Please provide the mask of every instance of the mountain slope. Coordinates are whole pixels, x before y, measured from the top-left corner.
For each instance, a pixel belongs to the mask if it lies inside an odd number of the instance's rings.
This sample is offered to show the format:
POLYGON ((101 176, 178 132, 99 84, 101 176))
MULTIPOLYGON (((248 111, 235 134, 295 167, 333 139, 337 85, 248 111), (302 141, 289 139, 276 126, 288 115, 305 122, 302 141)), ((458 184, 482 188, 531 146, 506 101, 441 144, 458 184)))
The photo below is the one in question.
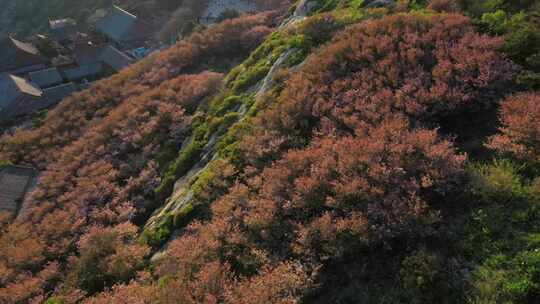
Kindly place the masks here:
POLYGON ((529 25, 535 22, 533 9, 523 18, 503 1, 496 4, 460 3, 473 20, 460 14, 458 4, 450 0, 416 1, 375 9, 377 1, 318 1, 299 1, 284 17, 274 12, 227 21, 192 37, 64 101, 36 130, 19 131, 0 140, 0 158, 19 164, 30 164, 43 169, 39 185, 15 221, 2 221, 0 240, 0 300, 7 303, 42 302, 63 303, 536 303, 540 294, 538 243, 538 151, 540 116, 536 92, 518 93, 534 87, 535 68, 533 50, 540 51, 530 40, 515 40, 529 25), (495 37, 489 13, 503 9, 511 25, 495 37), (492 134, 499 124, 493 114, 501 105, 499 135, 492 134), (484 142, 493 154, 476 155, 484 142))
POLYGON ((44 169, 37 189, 28 200, 16 221, 6 229, 13 229, 1 242, 6 245, 3 256, 10 271, 5 278, 1 294, 3 301, 22 301, 49 291, 56 277, 42 280, 31 275, 15 276, 31 268, 35 273, 53 266, 55 275, 61 274, 67 262, 65 258, 77 249, 77 243, 88 227, 96 225, 109 226, 142 216, 154 207, 153 185, 159 180, 159 171, 190 132, 190 126, 197 118, 196 107, 221 88, 221 74, 205 70, 210 68, 223 69, 248 54, 251 46, 261 40, 270 30, 266 25, 272 25, 275 15, 263 14, 230 21, 201 34, 194 34, 191 38, 108 79, 99 82, 86 91, 77 94, 66 100, 49 114, 43 125, 38 129, 19 132, 4 139, 2 149, 13 162, 36 166, 44 169), (16 237, 24 237, 36 247, 18 248, 16 237), (20 252, 26 250, 21 259, 12 259, 10 255, 20 252))

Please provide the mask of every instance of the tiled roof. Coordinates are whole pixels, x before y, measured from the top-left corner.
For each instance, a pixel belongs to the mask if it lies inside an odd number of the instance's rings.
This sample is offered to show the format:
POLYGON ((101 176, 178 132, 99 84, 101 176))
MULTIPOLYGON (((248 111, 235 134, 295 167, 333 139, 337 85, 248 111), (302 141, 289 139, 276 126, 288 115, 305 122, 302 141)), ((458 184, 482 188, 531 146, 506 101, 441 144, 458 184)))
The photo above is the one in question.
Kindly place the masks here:
POLYGON ((37 48, 31 44, 20 41, 15 39, 11 37, 7 38, 19 49, 27 53, 35 55, 40 55, 40 54, 37 48))
POLYGON ((37 173, 34 169, 30 168, 11 166, 7 166, 0 170, 0 211, 9 213, 14 215, 20 207, 22 201, 29 190, 35 182, 37 173))
POLYGON ((102 33, 112 39, 118 41, 129 40, 129 35, 132 28, 137 20, 136 16, 122 9, 117 6, 113 6, 106 16, 97 23, 97 29, 102 33))
POLYGON ((55 67, 47 69, 38 71, 30 73, 29 75, 31 80, 41 88, 45 88, 62 83, 63 81, 61 76, 56 67, 55 67))
POLYGON ((64 69, 63 72, 66 78, 71 81, 75 81, 95 76, 100 74, 103 70, 103 64, 100 62, 93 63, 87 64, 72 68, 64 69))
POLYGON ((52 87, 44 90, 43 93, 44 98, 49 106, 59 102, 77 90, 76 86, 72 83, 70 81, 70 83, 58 85, 59 86, 52 87))
POLYGON ((78 65, 83 65, 95 63, 100 61, 100 57, 103 49, 103 46, 85 43, 81 43, 76 45, 73 51, 73 54, 78 65))
POLYGON ((122 52, 110 45, 107 45, 103 50, 101 54, 101 60, 115 70, 118 71, 130 65, 133 61, 132 59, 122 52))
POLYGON ((68 18, 64 19, 54 20, 49 20, 49 24, 52 35, 58 42, 63 42, 72 38, 76 35, 77 31, 77 24, 75 20, 68 18))
POLYGON ((103 63, 109 66, 116 71, 118 71, 130 65, 133 61, 131 58, 111 45, 94 45, 82 44, 75 47, 74 54, 78 67, 64 69, 62 70, 66 78, 72 81, 74 81, 93 76, 95 76, 101 73, 103 69, 103 63))
POLYGON ((14 75, 8 75, 16 86, 22 93, 37 97, 39 97, 42 95, 42 91, 37 87, 25 79, 14 75))
POLYGON ((32 66, 38 66, 46 63, 47 59, 43 57, 33 45, 19 41, 11 37, 8 37, 0 41, 0 72, 8 72, 32 66))
POLYGON ((4 122, 8 121, 37 112, 50 107, 54 105, 78 89, 73 83, 63 84, 43 90, 36 87, 31 83, 22 78, 11 75, 5 74, 0 77, 0 122, 4 122))
POLYGON ((0 109, 3 109, 9 106, 18 99, 28 97, 33 99, 41 97, 43 93, 40 89, 29 82, 25 79, 20 77, 9 74, 0 74, 0 109))

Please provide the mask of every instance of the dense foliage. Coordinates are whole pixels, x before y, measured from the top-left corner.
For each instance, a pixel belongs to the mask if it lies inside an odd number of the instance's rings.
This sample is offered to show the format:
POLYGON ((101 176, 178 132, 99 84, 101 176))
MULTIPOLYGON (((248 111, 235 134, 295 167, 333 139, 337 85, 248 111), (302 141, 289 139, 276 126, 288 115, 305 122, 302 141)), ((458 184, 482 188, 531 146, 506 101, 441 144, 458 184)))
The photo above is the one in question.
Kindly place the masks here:
POLYGON ((38 185, 15 220, 0 218, 0 302, 15 303, 370 303, 536 303, 540 301, 540 177, 540 94, 534 90, 536 73, 538 6, 532 1, 400 1, 392 7, 365 9, 373 1, 317 0, 308 16, 294 16, 271 34, 277 18, 275 13, 231 19, 191 37, 62 102, 37 129, 16 131, 0 140, 0 160, 37 166, 43 170, 38 185))
POLYGON ((514 96, 503 102, 501 109, 501 119, 502 123, 501 134, 492 138, 490 146, 496 149, 500 152, 510 153, 519 159, 526 160, 534 164, 540 161, 537 157, 540 150, 540 124, 540 99, 540 95, 533 93, 528 93, 514 96))
MULTIPOLYGON (((124 288, 136 289, 150 300, 176 290, 173 286, 191 286, 179 298, 195 303, 203 301, 263 303, 287 303, 313 297, 333 302, 366 300, 368 296, 347 290, 363 284, 377 284, 369 278, 369 263, 384 251, 388 258, 401 258, 404 244, 415 247, 429 239, 442 237, 436 226, 441 221, 439 208, 446 208, 441 201, 455 193, 464 181, 464 156, 456 153, 451 143, 425 127, 436 123, 437 119, 452 112, 477 111, 491 105, 503 92, 499 81, 509 83, 514 67, 497 55, 498 40, 474 34, 466 18, 454 16, 397 15, 359 24, 340 33, 329 45, 310 57, 299 72, 291 76, 276 102, 251 122, 251 132, 241 145, 242 165, 248 167, 229 191, 212 205, 212 220, 191 225, 180 238, 172 242, 155 275, 162 278, 160 287, 138 281, 102 296, 113 302, 121 299, 124 288), (356 270, 349 275, 347 283, 332 282, 336 264, 353 264, 356 270), (269 292, 246 292, 261 283, 269 292), (453 58, 467 59, 468 65, 460 65, 453 58), (276 286, 276 277, 288 278, 276 286), (473 79, 466 75, 484 75, 490 79, 480 76, 473 79), (461 57, 459 49, 468 47, 461 57)), ((415 295, 421 294, 421 288, 403 278, 403 288, 420 288, 415 295)), ((416 267, 412 257, 402 262, 409 267, 416 267)))
POLYGON ((160 183, 160 166, 171 158, 171 149, 178 149, 190 132, 189 126, 196 115, 197 106, 220 89, 222 74, 203 70, 212 67, 225 67, 249 53, 252 40, 261 39, 268 31, 257 31, 258 35, 252 35, 250 29, 272 25, 272 17, 267 14, 228 21, 206 32, 198 34, 155 57, 147 59, 111 78, 100 82, 88 90, 71 96, 49 114, 44 124, 39 129, 18 132, 5 138, 2 147, 7 158, 19 163, 33 164, 44 169, 40 177, 40 182, 15 222, 5 227, 2 236, 2 286, 0 296, 2 302, 25 301, 32 297, 41 298, 67 274, 64 290, 66 297, 75 300, 86 292, 93 293, 118 280, 129 280, 140 266, 149 249, 135 244, 134 230, 125 224, 147 214, 155 208, 154 188, 160 183), (74 252, 80 252, 80 257, 75 259, 67 258, 74 252), (106 263, 102 267, 92 264, 98 261, 106 263), (119 244, 125 244, 126 248, 118 248, 119 244), (92 272, 101 273, 97 278, 92 272))

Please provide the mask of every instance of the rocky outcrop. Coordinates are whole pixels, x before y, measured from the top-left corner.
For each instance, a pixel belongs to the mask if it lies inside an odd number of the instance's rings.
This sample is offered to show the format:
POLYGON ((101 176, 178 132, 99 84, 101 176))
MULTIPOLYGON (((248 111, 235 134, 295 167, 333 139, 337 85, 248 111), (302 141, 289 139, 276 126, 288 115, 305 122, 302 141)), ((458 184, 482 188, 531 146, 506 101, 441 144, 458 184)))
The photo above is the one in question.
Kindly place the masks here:
POLYGON ((311 13, 313 9, 316 5, 316 1, 310 0, 301 0, 297 6, 293 14, 283 22, 280 28, 283 28, 288 27, 304 19, 311 13))

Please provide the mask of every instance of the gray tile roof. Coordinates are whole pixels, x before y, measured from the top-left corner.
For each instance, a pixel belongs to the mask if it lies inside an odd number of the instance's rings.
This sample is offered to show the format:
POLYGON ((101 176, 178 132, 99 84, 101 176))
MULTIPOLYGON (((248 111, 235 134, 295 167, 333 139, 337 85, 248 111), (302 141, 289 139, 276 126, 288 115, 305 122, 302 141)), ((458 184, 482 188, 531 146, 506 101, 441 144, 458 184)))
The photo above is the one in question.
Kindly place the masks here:
POLYGON ((34 66, 40 66, 47 63, 47 59, 43 57, 33 45, 15 39, 11 37, 7 37, 7 38, 0 40, 0 72, 8 72, 16 70, 23 69, 34 66))
POLYGON ((77 24, 75 20, 68 18, 64 19, 54 20, 49 20, 49 24, 52 35, 57 41, 62 42, 70 39, 74 37, 77 32, 77 24))
POLYGON ((78 65, 83 65, 95 63, 100 61, 100 56, 104 46, 85 43, 81 43, 76 45, 74 49, 73 53, 75 60, 78 65))
POLYGON ((78 67, 62 69, 62 71, 66 78, 71 81, 75 81, 98 75, 102 72, 105 64, 111 67, 113 70, 118 71, 126 67, 132 63, 133 59, 111 45, 90 45, 84 44, 76 46, 74 53, 78 67))
POLYGON ((56 67, 29 73, 30 79, 41 88, 45 88, 62 83, 63 82, 62 77, 56 67))
POLYGON ((96 27, 99 31, 111 39, 116 41, 120 41, 129 40, 129 36, 131 31, 137 20, 136 16, 122 9, 117 6, 113 6, 112 8, 104 18, 99 21, 96 27))
POLYGON ((16 76, 3 74, 0 78, 0 122, 10 121, 48 108, 56 104, 72 93, 77 90, 76 86, 72 83, 63 84, 43 90, 36 87, 31 83, 22 78, 16 76), (8 97, 3 98, 4 95, 8 97))
POLYGON ((43 90, 43 96, 49 106, 59 102, 63 100, 66 97, 70 95, 77 90, 75 84, 70 82, 70 83, 63 84, 43 90))
POLYGON ((8 107, 18 99, 28 97, 33 99, 41 97, 43 93, 40 89, 25 79, 20 77, 9 74, 0 74, 0 109, 8 107))
POLYGON ((37 176, 37 172, 34 169, 30 168, 11 166, 7 166, 0 170, 0 212, 7 212, 14 215, 20 207, 22 201, 35 182, 37 176))
POLYGON ((105 63, 111 67, 116 71, 119 71, 124 68, 130 65, 133 61, 132 59, 122 52, 110 45, 107 45, 103 50, 101 54, 101 60, 105 63))
POLYGON ((35 55, 40 55, 40 53, 36 47, 29 43, 26 43, 15 39, 11 37, 7 38, 19 49, 27 53, 35 55))
POLYGON ((99 62, 92 63, 83 65, 77 67, 64 69, 63 72, 66 78, 71 81, 75 81, 99 75, 103 70, 103 63, 99 62))

